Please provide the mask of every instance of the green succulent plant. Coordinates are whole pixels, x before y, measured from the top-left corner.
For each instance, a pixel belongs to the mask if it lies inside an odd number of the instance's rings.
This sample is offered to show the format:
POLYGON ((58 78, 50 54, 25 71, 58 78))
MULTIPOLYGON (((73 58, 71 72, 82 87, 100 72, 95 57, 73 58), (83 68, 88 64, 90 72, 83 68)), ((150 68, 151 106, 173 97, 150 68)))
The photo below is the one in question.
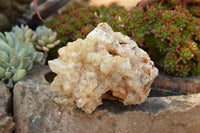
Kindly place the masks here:
POLYGON ((11 31, 12 32, 5 32, 5 34, 0 33, 0 80, 1 80, 9 87, 13 87, 13 83, 14 83, 22 78, 23 78, 27 71, 31 69, 33 64, 33 63, 40 62, 44 61, 44 56, 43 52, 36 51, 36 49, 43 51, 44 51, 46 55, 50 48, 52 48, 60 43, 60 41, 56 39, 57 33, 52 31, 51 29, 46 27, 47 26, 40 26, 34 31, 27 26, 21 25, 20 27, 18 26, 14 26, 11 31))
POLYGON ((36 49, 41 50, 46 52, 50 51, 48 50, 54 47, 60 43, 60 40, 56 40, 57 36, 57 33, 52 31, 52 29, 48 28, 45 26, 40 26, 36 28, 37 40, 33 42, 35 46, 36 49))
POLYGON ((168 3, 163 4, 165 5, 160 5, 156 4, 151 6, 146 9, 145 14, 147 14, 144 19, 150 22, 151 29, 150 34, 146 34, 146 39, 142 42, 147 49, 150 55, 154 60, 167 74, 184 77, 191 75, 200 75, 200 73, 197 73, 199 68, 199 59, 200 59, 198 55, 200 51, 200 39, 198 33, 200 29, 200 19, 192 14, 189 9, 183 6, 172 6, 168 3), (151 19, 148 15, 151 13, 156 14, 154 19, 151 19))
POLYGON ((21 34, 21 30, 17 30, 13 32, 6 32, 5 35, 1 33, 0 34, 0 78, 8 87, 12 87, 14 82, 15 82, 23 78, 27 71, 31 69, 33 64, 33 62, 40 62, 43 58, 43 53, 41 52, 36 51, 32 43, 26 39, 24 41, 23 34, 21 34))
POLYGON ((191 75, 200 75, 200 17, 199 6, 194 6, 177 4, 177 1, 171 0, 164 1, 164 3, 160 5, 161 0, 159 0, 149 6, 144 8, 139 8, 135 7, 130 10, 129 11, 120 6, 113 6, 112 8, 103 6, 99 7, 89 6, 85 4, 79 3, 75 3, 71 5, 67 8, 60 14, 55 15, 50 21, 46 23, 47 26, 53 29, 58 33, 58 37, 61 41, 61 45, 66 45, 67 42, 75 40, 78 38, 84 38, 98 23, 103 22, 107 22, 113 29, 131 37, 136 41, 139 46, 146 50, 159 68, 162 68, 163 72, 172 75, 179 76, 183 77, 191 75))
POLYGON ((11 33, 12 32, 20 35, 19 38, 21 41, 25 41, 26 40, 32 42, 36 41, 37 37, 37 34, 31 29, 26 25, 27 26, 21 25, 20 27, 16 25, 17 26, 12 27, 11 33))
POLYGON ((126 19, 127 13, 126 9, 124 7, 118 6, 113 6, 115 7, 109 9, 108 7, 103 6, 98 8, 93 6, 88 6, 87 4, 83 3, 74 3, 64 10, 63 10, 61 15, 58 14, 53 17, 50 21, 46 23, 46 26, 51 28, 54 29, 58 33, 58 37, 61 41, 61 45, 66 45, 66 42, 75 40, 78 38, 85 38, 88 33, 96 27, 98 23, 102 22, 106 22, 111 25, 111 27, 115 29, 116 30, 123 30, 124 33, 127 33, 125 29, 126 29, 126 25, 123 23, 127 23, 126 19))

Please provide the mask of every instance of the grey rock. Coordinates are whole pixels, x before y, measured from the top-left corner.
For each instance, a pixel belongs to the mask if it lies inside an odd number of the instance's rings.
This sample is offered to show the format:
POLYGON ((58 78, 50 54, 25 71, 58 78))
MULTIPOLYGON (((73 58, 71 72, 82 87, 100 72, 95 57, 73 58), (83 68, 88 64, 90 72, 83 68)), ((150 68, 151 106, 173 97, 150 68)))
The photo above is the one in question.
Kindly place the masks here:
POLYGON ((17 18, 19 18, 23 13, 27 11, 27 10, 30 6, 30 2, 31 4, 32 0, 0 0, 0 11, 1 9, 0 18, 0 31, 9 30, 11 27, 12 26, 16 23, 17 18))
POLYGON ((4 83, 0 81, 0 108, 4 109, 6 112, 10 111, 10 110, 11 106, 10 108, 11 102, 11 95, 9 90, 5 85, 4 83))
MULTIPOLYGON (((133 105, 125 106, 121 103, 116 101, 103 101, 103 105, 99 106, 91 115, 87 114, 82 111, 71 101, 61 96, 58 97, 49 91, 49 83, 45 79, 45 74, 50 71, 48 66, 43 66, 37 65, 27 74, 25 78, 17 83, 14 88, 14 117, 16 124, 16 133, 26 132, 35 133, 43 132, 60 133, 134 133, 132 132, 141 133, 170 133, 174 132, 179 133, 199 133, 200 129, 200 114, 199 116, 200 108, 200 94, 186 95, 180 96, 158 97, 147 98, 145 102, 140 105, 133 105)), ((52 80, 46 74, 46 78, 50 81, 52 80)))
MULTIPOLYGON (((53 14, 55 14, 66 5, 69 3, 67 2, 73 1, 75 0, 38 0, 38 9, 40 14, 43 20, 44 19, 50 19, 53 14)), ((34 5, 32 2, 31 7, 26 13, 24 13, 22 17, 18 19, 18 22, 24 24, 28 24, 32 27, 36 27, 42 24, 42 22, 38 17, 35 11, 34 5)))
POLYGON ((11 133, 13 132, 15 127, 15 122, 14 124, 13 119, 10 115, 9 117, 9 113, 11 109, 11 95, 9 89, 5 87, 4 82, 3 84, 0 80, 0 132, 3 133, 11 133))
POLYGON ((156 87, 168 90, 172 90, 183 93, 187 94, 191 94, 200 93, 200 76, 181 77, 177 77, 161 74, 159 74, 154 81, 152 85, 154 87, 156 87))
POLYGON ((11 23, 6 15, 2 13, 0 13, 0 31, 2 31, 8 29, 11 24, 11 23))

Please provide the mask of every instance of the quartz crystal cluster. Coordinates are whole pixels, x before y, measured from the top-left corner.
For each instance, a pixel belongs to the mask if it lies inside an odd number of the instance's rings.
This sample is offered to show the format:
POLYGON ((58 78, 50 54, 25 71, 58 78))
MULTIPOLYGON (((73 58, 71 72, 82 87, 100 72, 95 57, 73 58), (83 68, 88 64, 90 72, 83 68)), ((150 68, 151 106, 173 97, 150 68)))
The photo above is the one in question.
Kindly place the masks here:
POLYGON ((58 50, 59 57, 49 62, 50 69, 57 74, 54 80, 51 84, 50 87, 52 91, 59 94, 63 94, 69 99, 70 99, 76 103, 76 105, 87 113, 91 113, 95 110, 97 106, 102 104, 102 99, 105 98, 111 99, 115 99, 121 102, 125 105, 135 104, 139 104, 143 102, 147 97, 149 95, 150 87, 153 81, 158 74, 158 69, 156 68, 146 52, 138 47, 136 43, 128 37, 118 32, 113 32, 110 26, 106 23, 100 23, 94 30, 89 33, 85 39, 77 39, 76 41, 68 43, 67 46, 63 47, 58 50))

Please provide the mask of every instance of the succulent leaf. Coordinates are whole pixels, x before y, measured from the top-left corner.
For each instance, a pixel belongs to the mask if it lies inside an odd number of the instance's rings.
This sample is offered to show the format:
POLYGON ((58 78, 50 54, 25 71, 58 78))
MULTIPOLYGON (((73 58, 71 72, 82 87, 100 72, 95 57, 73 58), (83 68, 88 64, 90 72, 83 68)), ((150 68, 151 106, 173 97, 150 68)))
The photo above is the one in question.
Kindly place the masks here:
POLYGON ((47 42, 51 43, 49 42, 52 42, 56 40, 56 35, 51 36, 47 41, 47 42))
POLYGON ((52 48, 55 47, 55 44, 48 44, 47 46, 48 48, 52 48))
POLYGON ((17 68, 19 64, 19 58, 16 54, 16 56, 12 56, 11 60, 10 61, 10 65, 15 66, 13 67, 17 68))
POLYGON ((1 50, 0 51, 0 57, 1 61, 6 62, 9 60, 9 57, 7 53, 1 50))
POLYGON ((30 70, 30 67, 31 69, 33 64, 30 57, 26 57, 24 58, 23 58, 22 62, 23 60, 23 67, 21 68, 24 68, 26 70, 30 70))
POLYGON ((0 39, 0 46, 1 44, 0 50, 5 51, 7 53, 9 53, 9 48, 10 48, 8 44, 7 45, 7 41, 6 43, 5 41, 0 39))
POLYGON ((26 30, 25 37, 25 38, 29 38, 29 40, 32 34, 32 30, 30 28, 27 32, 26 30))
POLYGON ((37 37, 37 34, 35 34, 31 37, 30 41, 32 42, 36 41, 37 37))
POLYGON ((0 68, 0 78, 6 77, 5 76, 5 69, 1 67, 0 68))
MULTIPOLYGON (((10 78, 12 74, 12 72, 10 68, 7 68, 5 72, 5 77, 6 77, 10 78)), ((4 77, 4 79, 5 79, 5 78, 4 77)))
POLYGON ((25 76, 26 72, 26 70, 24 69, 21 69, 17 70, 15 74, 12 76, 12 80, 16 82, 17 81, 21 79, 25 76))
POLYGON ((38 51, 37 56, 34 60, 36 62, 41 62, 44 56, 44 54, 40 52, 39 53, 38 51))
POLYGON ((38 40, 38 44, 41 46, 45 46, 45 42, 42 40, 38 40))
MULTIPOLYGON (((42 36, 41 40, 45 41, 44 42, 48 42, 48 40, 46 36, 42 36)), ((53 41, 54 41, 54 40, 53 39, 53 41)), ((44 44, 45 44, 46 43, 44 43, 44 44)))

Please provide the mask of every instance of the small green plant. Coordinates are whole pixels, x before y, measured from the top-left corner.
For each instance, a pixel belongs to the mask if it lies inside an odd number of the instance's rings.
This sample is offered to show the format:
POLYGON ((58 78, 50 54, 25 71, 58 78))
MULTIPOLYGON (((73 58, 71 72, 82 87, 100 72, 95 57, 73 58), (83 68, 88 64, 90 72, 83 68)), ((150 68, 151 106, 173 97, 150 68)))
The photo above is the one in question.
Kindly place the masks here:
POLYGON ((45 64, 45 60, 47 59, 47 60, 52 58, 52 52, 53 54, 53 55, 57 55, 57 51, 59 47, 60 41, 61 40, 57 40, 57 33, 51 29, 46 27, 47 26, 40 26, 38 27, 37 27, 35 32, 37 35, 36 41, 35 39, 33 42, 33 43, 36 49, 40 51, 44 51, 44 57, 43 64, 45 64))
MULTIPOLYGON (((103 22, 107 22, 115 31, 119 31, 129 36, 133 36, 135 38, 138 38, 138 40, 143 40, 144 35, 148 32, 148 23, 144 22, 142 25, 134 23, 136 22, 138 23, 142 21, 142 19, 144 16, 144 12, 142 9, 129 12, 123 7, 121 6, 114 6, 110 8, 104 6, 98 7, 93 6, 89 6, 85 3, 74 3, 64 10, 63 10, 61 14, 54 15, 54 17, 48 22, 45 25, 55 30, 58 34, 58 38, 60 39, 61 43, 61 44, 56 47, 55 48, 50 50, 49 55, 53 56, 54 58, 58 56, 57 52, 58 48, 64 45, 66 45, 67 42, 75 40, 78 38, 85 38, 88 33, 96 27, 98 23, 103 22), (132 16, 137 16, 135 17, 130 17, 132 16)), ((137 39, 136 39, 137 43, 141 43, 141 41, 137 41, 137 39)))
POLYGON ((49 51, 49 49, 53 48, 60 43, 60 40, 56 40, 57 36, 57 33, 52 31, 52 29, 48 28, 45 26, 40 26, 36 28, 37 40, 33 42, 35 47, 37 48, 35 49, 41 50, 47 52, 49 51))
POLYGON ((61 44, 64 45, 69 41, 77 40, 75 39, 80 38, 84 38, 98 23, 103 22, 107 22, 113 29, 131 37, 137 42, 137 44, 146 50, 159 68, 162 68, 163 72, 172 75, 179 76, 183 77, 191 75, 200 75, 200 19, 198 18, 199 12, 199 7, 189 8, 188 5, 178 5, 177 7, 176 1, 170 0, 164 2, 161 6, 159 0, 155 3, 150 6, 144 9, 136 7, 129 11, 120 6, 106 7, 99 7, 89 6, 85 4, 80 3, 76 3, 71 5, 60 14, 53 17, 46 25, 56 30, 58 34, 58 38, 61 39, 61 44))
POLYGON ((184 77, 191 75, 200 75, 199 71, 200 55, 199 57, 200 49, 200 33, 199 35, 200 27, 200 23, 199 18, 194 16, 190 10, 183 6, 173 6, 168 3, 164 3, 164 5, 155 4, 146 9, 145 14, 146 14, 144 19, 149 22, 150 30, 149 34, 146 34, 145 39, 143 42, 144 46, 148 51, 150 55, 154 60, 167 74, 184 77))
POLYGON ((27 71, 31 69, 33 64, 33 62, 39 62, 41 61, 43 57, 43 53, 39 52, 36 51, 33 45, 30 41, 26 40, 23 40, 22 34, 17 30, 16 32, 6 32, 5 35, 1 33, 0 34, 0 79, 9 87, 13 87, 13 83, 23 78, 27 71))
POLYGON ((37 35, 33 30, 32 32, 32 28, 31 30, 28 26, 21 25, 21 27, 20 27, 16 25, 17 26, 12 27, 12 28, 11 32, 19 35, 18 36, 18 37, 22 42, 28 40, 26 41, 32 42, 36 41, 37 37, 37 35))
POLYGON ((50 21, 46 23, 47 26, 53 29, 58 33, 58 37, 61 41, 61 44, 65 46, 66 42, 75 40, 78 38, 85 38, 88 33, 96 27, 98 23, 103 22, 107 22, 111 27, 117 31, 120 31, 124 33, 124 34, 128 33, 130 33, 126 31, 128 22, 127 19, 128 13, 124 7, 119 6, 115 6, 111 8, 106 7, 102 6, 98 8, 93 6, 89 6, 84 3, 74 3, 64 10, 63 10, 61 15, 59 14, 55 15, 50 21))
POLYGON ((28 26, 21 25, 21 27, 17 26, 13 27, 11 31, 12 32, 5 32, 5 34, 0 33, 0 79, 9 87, 13 87, 13 84, 22 78, 23 78, 27 71, 31 69, 33 64, 34 63, 38 63, 42 61, 44 56, 43 52, 36 51, 35 47, 41 46, 40 41, 44 41, 43 47, 39 50, 43 50, 45 52, 49 51, 46 49, 52 48, 59 43, 59 40, 56 40, 56 33, 54 32, 50 29, 44 26, 41 26, 36 29, 36 32, 31 30, 28 26))

